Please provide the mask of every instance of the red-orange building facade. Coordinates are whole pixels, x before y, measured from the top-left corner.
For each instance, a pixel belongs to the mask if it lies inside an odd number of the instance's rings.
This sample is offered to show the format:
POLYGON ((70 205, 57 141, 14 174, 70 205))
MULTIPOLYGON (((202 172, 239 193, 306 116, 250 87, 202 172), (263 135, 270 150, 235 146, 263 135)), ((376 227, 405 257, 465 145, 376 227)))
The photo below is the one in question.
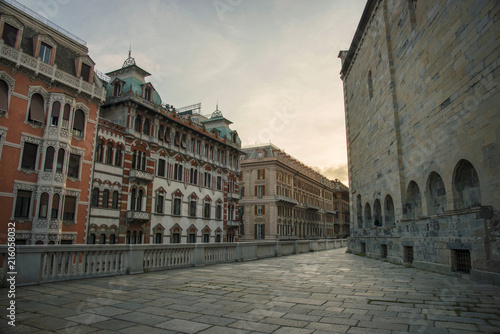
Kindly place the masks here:
POLYGON ((0 243, 6 243, 7 225, 16 225, 16 244, 29 244, 84 243, 88 218, 91 175, 99 105, 104 101, 105 93, 101 81, 94 75, 94 63, 88 55, 88 50, 84 42, 39 21, 9 4, 0 2, 0 208, 0 243))

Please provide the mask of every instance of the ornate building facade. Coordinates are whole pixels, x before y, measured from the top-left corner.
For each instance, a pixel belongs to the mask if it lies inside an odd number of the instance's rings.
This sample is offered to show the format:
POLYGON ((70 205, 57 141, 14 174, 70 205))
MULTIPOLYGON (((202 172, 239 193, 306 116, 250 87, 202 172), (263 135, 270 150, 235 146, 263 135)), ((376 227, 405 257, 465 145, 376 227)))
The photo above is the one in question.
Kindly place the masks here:
POLYGON ((499 69, 500 29, 498 1, 419 1, 369 0, 367 4, 349 50, 339 52, 342 63, 341 77, 343 81, 347 132, 351 217, 350 249, 355 252, 444 273, 468 274, 473 279, 500 284, 500 159, 499 69))
POLYGON ((120 69, 107 73, 106 102, 101 106, 95 153, 95 165, 93 177, 90 223, 88 233, 88 243, 124 243, 128 244, 153 243, 189 243, 237 241, 238 192, 239 160, 241 153, 241 142, 236 131, 230 129, 230 123, 218 109, 208 118, 188 110, 180 112, 168 104, 164 104, 152 84, 145 80, 150 74, 138 66, 130 55, 120 69))
POLYGON ((344 203, 345 197, 338 199, 336 194, 347 191, 347 187, 341 184, 338 180, 332 181, 287 154, 274 145, 269 144, 243 148, 246 154, 241 163, 241 174, 240 187, 242 196, 241 205, 242 228, 240 230, 242 240, 266 239, 277 240, 286 240, 340 237, 349 233, 349 223, 338 218, 339 209, 334 209, 335 204, 340 209, 344 203))
POLYGON ((98 108, 105 98, 105 92, 100 81, 94 74, 94 63, 89 56, 85 42, 53 25, 48 25, 33 17, 34 13, 29 14, 5 2, 0 2, 0 205, 0 243, 6 243, 7 228, 15 226, 17 244, 40 244, 83 243, 88 215, 89 191, 93 158, 93 150, 98 118, 98 108))

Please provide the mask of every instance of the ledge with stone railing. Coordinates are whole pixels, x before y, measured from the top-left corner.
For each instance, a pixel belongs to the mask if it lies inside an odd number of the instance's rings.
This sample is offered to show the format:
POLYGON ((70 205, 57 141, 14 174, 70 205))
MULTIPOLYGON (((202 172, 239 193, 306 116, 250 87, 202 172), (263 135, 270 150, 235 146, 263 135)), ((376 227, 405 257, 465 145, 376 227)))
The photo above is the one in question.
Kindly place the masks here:
MULTIPOLYGON (((347 239, 314 240, 245 242, 235 243, 176 244, 124 245, 20 245, 16 246, 16 261, 15 270, 9 270, 16 272, 16 285, 20 286, 67 280, 138 273, 211 264, 252 260, 277 256, 283 256, 308 252, 347 247, 347 239)), ((7 272, 7 246, 3 245, 0 248, 0 284, 5 287, 7 272)))

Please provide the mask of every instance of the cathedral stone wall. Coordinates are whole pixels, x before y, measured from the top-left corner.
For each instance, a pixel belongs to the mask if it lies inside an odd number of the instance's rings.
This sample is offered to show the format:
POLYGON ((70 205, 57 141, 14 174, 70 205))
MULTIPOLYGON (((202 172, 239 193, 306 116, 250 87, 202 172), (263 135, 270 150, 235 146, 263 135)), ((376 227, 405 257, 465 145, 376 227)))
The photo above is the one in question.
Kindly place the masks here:
POLYGON ((351 217, 351 237, 350 248, 355 251, 401 263, 410 262, 415 266, 445 273, 456 272, 470 275, 475 279, 500 284, 499 218, 500 200, 500 95, 499 19, 500 5, 497 1, 448 1, 444 2, 377 0, 368 2, 350 50, 341 52, 348 146, 351 217))

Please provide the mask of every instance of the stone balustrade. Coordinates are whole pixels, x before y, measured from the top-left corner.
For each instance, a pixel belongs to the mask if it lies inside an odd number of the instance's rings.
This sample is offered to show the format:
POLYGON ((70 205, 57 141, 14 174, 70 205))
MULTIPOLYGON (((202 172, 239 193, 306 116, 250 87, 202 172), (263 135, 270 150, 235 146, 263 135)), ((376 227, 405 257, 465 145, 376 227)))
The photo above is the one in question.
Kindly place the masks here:
POLYGON ((6 245, 0 246, 0 284, 5 287, 8 272, 16 272, 16 285, 18 286, 86 278, 127 274, 135 274, 144 272, 228 262, 244 261, 277 256, 283 256, 314 251, 328 250, 347 246, 347 239, 322 239, 318 240, 270 241, 235 243, 179 244, 121 245, 16 245, 15 264, 15 270, 7 269, 8 249, 6 245))

